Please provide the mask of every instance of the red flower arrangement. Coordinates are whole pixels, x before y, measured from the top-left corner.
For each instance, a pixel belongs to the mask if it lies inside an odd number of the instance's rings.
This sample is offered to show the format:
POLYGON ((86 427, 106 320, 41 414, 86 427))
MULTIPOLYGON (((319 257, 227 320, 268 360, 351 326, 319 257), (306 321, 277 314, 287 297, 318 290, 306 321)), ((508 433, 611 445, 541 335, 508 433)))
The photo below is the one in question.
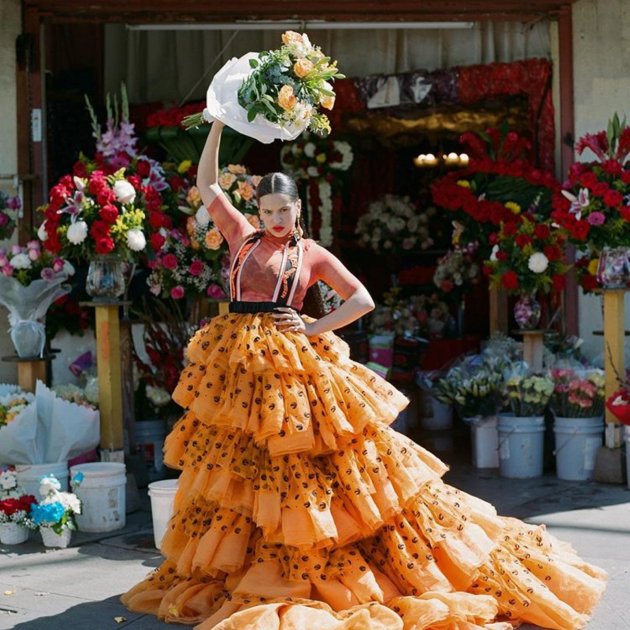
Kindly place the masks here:
POLYGON ((181 126, 183 129, 182 120, 186 117, 197 113, 205 107, 205 102, 195 102, 179 107, 173 107, 164 109, 154 112, 147 117, 146 124, 147 128, 164 126, 167 127, 177 127, 181 126))
POLYGON ((585 135, 577 142, 576 150, 579 155, 590 149, 597 157, 596 161, 575 163, 570 169, 562 188, 554 193, 552 218, 566 231, 569 241, 575 244, 582 254, 576 265, 580 282, 584 290, 594 290, 598 285, 596 274, 600 255, 605 247, 627 246, 630 242, 630 164, 626 161, 630 152, 630 127, 615 114, 608 124, 607 130, 585 135))
POLYGON ((467 149, 470 155, 469 167, 448 174, 431 185, 434 203, 453 212, 453 217, 458 225, 453 236, 453 244, 480 243, 479 253, 481 258, 489 258, 491 245, 490 235, 496 231, 502 223, 515 223, 515 215, 529 210, 546 217, 550 212, 552 192, 560 187, 552 174, 535 168, 531 160, 531 145, 528 140, 511 131, 490 129, 484 134, 464 133, 459 140, 467 149))

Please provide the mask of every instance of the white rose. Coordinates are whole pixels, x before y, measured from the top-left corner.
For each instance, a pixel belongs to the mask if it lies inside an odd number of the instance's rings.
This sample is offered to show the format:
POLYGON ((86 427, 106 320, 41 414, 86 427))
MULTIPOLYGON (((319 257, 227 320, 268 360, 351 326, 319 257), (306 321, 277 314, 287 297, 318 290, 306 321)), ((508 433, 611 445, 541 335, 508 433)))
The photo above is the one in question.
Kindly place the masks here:
POLYGON ((146 246, 146 239, 144 233, 139 229, 134 228, 128 231, 126 239, 128 247, 133 251, 139 251, 143 250, 146 246))
POLYGON ((6 491, 13 489, 17 486, 17 479, 15 474, 7 470, 0 473, 0 488, 6 491))
POLYGON ((307 157, 311 158, 313 157, 315 152, 315 148, 316 148, 314 143, 309 142, 305 144, 304 149, 304 153, 307 157))
POLYGON ((544 272, 548 267, 549 261, 547 257, 544 253, 538 252, 531 255, 528 261, 528 268, 533 272, 539 274, 544 272))
POLYGON ((499 246, 496 244, 495 244, 492 249, 490 256, 490 261, 494 262, 497 261, 497 253, 499 250, 499 246))
POLYGON ((49 476, 45 476, 41 478, 39 488, 39 494, 44 497, 45 497, 52 493, 57 492, 61 490, 61 484, 53 474, 49 476))
POLYGON ((195 215, 195 220, 199 226, 205 227, 210 221, 210 217, 204 205, 200 206, 195 215))
POLYGON ((82 243, 86 239, 88 232, 88 227, 85 221, 80 220, 75 222, 70 225, 67 231, 67 237, 69 241, 73 244, 77 245, 82 243))
POLYGON ((32 261, 26 253, 20 253, 13 256, 10 260, 10 265, 15 269, 30 269, 32 266, 32 261))
POLYGON ((319 172, 317 168, 318 167, 310 166, 307 169, 307 174, 311 177, 317 177, 319 176, 319 172))
POLYGON ((113 187, 114 193, 118 201, 124 204, 130 204, 134 202, 136 194, 134 187, 126 180, 120 180, 116 181, 113 187))
POLYGON ((37 235, 40 240, 40 241, 44 241, 48 239, 48 234, 45 228, 46 221, 44 221, 39 227, 37 231, 37 235))

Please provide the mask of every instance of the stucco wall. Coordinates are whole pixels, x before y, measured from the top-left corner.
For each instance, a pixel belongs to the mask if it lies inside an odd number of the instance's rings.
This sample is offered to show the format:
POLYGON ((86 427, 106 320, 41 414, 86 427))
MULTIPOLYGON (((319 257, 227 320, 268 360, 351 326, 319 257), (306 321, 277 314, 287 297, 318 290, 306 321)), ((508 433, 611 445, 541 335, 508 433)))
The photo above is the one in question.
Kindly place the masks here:
MULTIPOLYGON (((615 112, 630 117, 630 69, 627 62, 630 57, 630 2, 626 0, 579 0, 573 5, 574 57, 574 68, 575 130, 576 138, 587 132, 595 132, 606 128, 608 118, 615 112)), ((601 297, 579 295, 580 334, 585 339, 584 350, 591 356, 603 355, 602 337, 592 335, 592 330, 602 330, 601 297)), ((629 305, 626 297, 626 329, 630 321, 629 305)), ((590 153, 582 159, 594 159, 590 153)))
MULTIPOLYGON (((11 175, 17 172, 16 98, 15 40, 21 29, 20 6, 19 0, 1 0, 0 5, 0 147, 0 176, 11 175)), ((0 357, 13 354, 13 347, 6 332, 8 327, 7 315, 5 309, 0 306, 0 357)), ((17 372, 15 364, 0 361, 0 382, 16 382, 17 372)), ((0 188, 7 193, 13 194, 17 192, 12 186, 11 182, 0 178, 0 188)))

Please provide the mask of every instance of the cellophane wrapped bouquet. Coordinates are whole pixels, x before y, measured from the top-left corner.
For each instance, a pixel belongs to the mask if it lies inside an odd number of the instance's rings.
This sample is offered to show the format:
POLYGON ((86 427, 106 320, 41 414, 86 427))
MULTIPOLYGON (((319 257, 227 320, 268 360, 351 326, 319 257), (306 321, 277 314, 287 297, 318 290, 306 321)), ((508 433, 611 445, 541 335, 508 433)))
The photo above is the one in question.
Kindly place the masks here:
POLYGON ((549 404, 556 417, 575 418, 597 417, 602 415, 604 410, 605 390, 605 376, 603 370, 594 367, 582 365, 572 361, 561 361, 551 367, 550 374, 554 384, 554 389, 549 404))
POLYGON ((248 53, 240 58, 233 58, 224 65, 214 77, 207 92, 207 106, 203 113, 187 117, 184 121, 184 126, 193 127, 207 121, 220 120, 233 129, 267 144, 275 139, 292 140, 307 129, 317 134, 325 136, 330 132, 330 122, 321 109, 332 109, 336 97, 331 82, 344 76, 337 69, 336 62, 325 56, 319 47, 312 44, 307 35, 287 30, 282 36, 282 45, 277 49, 255 53, 248 53))
POLYGON ((533 373, 526 362, 515 362, 506 369, 505 376, 505 396, 507 405, 516 417, 535 417, 542 416, 549 402, 554 390, 554 383, 549 372, 533 373))

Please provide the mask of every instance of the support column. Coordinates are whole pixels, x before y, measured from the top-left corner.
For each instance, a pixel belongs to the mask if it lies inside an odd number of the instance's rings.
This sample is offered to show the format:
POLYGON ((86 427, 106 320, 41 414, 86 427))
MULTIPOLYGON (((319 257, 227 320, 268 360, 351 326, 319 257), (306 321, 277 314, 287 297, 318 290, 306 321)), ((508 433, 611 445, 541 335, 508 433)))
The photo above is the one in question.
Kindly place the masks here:
MULTIPOLYGON (((603 289, 604 320, 605 396, 607 400, 619 387, 617 376, 625 378, 625 359, 624 354, 625 332, 625 289, 603 289)), ((622 443, 621 427, 612 413, 606 408, 605 415, 606 424, 605 435, 605 443, 607 447, 612 448, 620 447, 622 443)))

